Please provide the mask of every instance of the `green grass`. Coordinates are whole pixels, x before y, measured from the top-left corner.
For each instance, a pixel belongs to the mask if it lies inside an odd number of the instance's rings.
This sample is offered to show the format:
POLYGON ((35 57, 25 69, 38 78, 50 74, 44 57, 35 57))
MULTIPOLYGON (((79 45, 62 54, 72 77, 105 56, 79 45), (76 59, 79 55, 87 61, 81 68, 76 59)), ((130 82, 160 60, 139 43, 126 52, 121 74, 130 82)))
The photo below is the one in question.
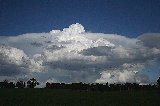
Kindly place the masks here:
POLYGON ((43 89, 0 89, 0 106, 160 106, 160 92, 158 91, 153 90, 143 91, 121 91, 123 92, 115 91, 108 91, 104 92, 92 91, 87 92, 83 91, 84 92, 77 91, 67 90, 63 90, 43 89))

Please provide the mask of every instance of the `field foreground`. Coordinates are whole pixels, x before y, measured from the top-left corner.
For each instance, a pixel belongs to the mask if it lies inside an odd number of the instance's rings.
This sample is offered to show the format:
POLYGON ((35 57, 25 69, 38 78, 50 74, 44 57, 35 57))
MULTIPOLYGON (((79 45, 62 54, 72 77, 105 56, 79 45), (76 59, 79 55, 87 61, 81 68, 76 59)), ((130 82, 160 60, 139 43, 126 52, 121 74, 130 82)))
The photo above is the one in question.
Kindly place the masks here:
POLYGON ((160 91, 153 90, 137 91, 107 91, 103 92, 97 91, 79 91, 65 90, 45 89, 0 89, 0 106, 160 106, 160 91))

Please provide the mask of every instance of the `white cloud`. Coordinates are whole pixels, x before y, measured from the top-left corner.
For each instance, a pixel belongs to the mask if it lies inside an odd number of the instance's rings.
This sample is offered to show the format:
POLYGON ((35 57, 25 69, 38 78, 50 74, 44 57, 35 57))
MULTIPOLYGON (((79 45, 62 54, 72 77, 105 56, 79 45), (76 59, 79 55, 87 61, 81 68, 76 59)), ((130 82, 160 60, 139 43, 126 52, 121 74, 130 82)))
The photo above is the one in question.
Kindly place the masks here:
POLYGON ((38 86, 37 84, 36 88, 44 88, 45 87, 47 82, 50 83, 58 83, 60 81, 55 80, 57 79, 52 78, 47 80, 43 82, 41 82, 38 86))
MULTIPOLYGON (((43 82, 47 79, 54 79, 61 82, 76 82, 80 81, 87 82, 98 82, 102 83, 107 82, 112 83, 117 82, 121 83, 126 82, 132 82, 145 83, 149 82, 149 75, 145 73, 147 65, 145 64, 158 64, 158 65, 150 65, 155 67, 155 69, 158 68, 159 63, 160 57, 160 49, 156 42, 154 45, 150 45, 150 40, 143 35, 138 38, 128 38, 124 36, 113 34, 91 33, 85 31, 84 27, 80 24, 77 23, 72 25, 68 28, 64 28, 62 31, 58 30, 53 30, 48 33, 35 33, 25 34, 17 36, 7 37, 1 37, 0 41, 1 45, 0 52, 1 55, 0 60, 0 65, 3 66, 0 70, 1 76, 8 75, 6 76, 14 75, 18 75, 25 70, 24 76, 30 72, 30 76, 32 74, 43 82), (158 59, 153 62, 154 59, 158 59)), ((154 40, 158 42, 157 39, 151 37, 153 42, 154 40)), ((149 69, 152 70, 152 68, 149 69)))
POLYGON ((23 73, 24 74, 32 72, 38 72, 44 70, 42 65, 42 61, 37 58, 40 56, 37 56, 38 54, 34 56, 33 57, 35 58, 31 59, 23 52, 24 51, 13 47, 12 47, 4 45, 0 45, 0 75, 2 74, 3 76, 7 76, 18 75, 23 73))
MULTIPOLYGON (((97 79, 96 82, 101 83, 107 83, 105 82, 112 83, 123 83, 130 82, 132 83, 134 82, 143 83, 139 81, 143 81, 140 79, 143 79, 143 76, 142 78, 137 75, 137 74, 140 70, 141 72, 144 67, 144 65, 142 64, 128 64, 126 63, 124 64, 118 68, 114 69, 107 70, 102 72, 101 75, 100 79, 97 79)), ((148 80, 147 78, 146 80, 148 80)))
POLYGON ((27 63, 26 59, 27 61, 29 59, 25 53, 23 51, 16 48, 6 46, 2 45, 0 45, 0 54, 1 58, 0 59, 1 59, 7 62, 8 63, 12 63, 17 65, 26 64, 27 63))
POLYGON ((2 45, 0 45, 0 75, 7 76, 9 76, 14 75, 22 73, 26 73, 28 70, 25 69, 28 68, 28 67, 30 63, 30 62, 29 58, 27 56, 23 51, 16 48, 11 47, 2 45))

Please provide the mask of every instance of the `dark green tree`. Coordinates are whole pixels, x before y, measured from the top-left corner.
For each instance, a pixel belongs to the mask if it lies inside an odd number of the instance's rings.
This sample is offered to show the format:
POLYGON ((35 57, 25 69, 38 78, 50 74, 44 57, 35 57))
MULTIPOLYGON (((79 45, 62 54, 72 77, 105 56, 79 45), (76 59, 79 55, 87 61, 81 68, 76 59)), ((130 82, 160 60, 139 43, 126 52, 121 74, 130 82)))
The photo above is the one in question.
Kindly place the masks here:
POLYGON ((27 87, 29 88, 33 88, 37 85, 39 85, 38 81, 34 78, 33 78, 28 81, 27 82, 27 87))
POLYGON ((16 87, 19 88, 25 88, 25 82, 21 81, 19 81, 16 83, 16 87))

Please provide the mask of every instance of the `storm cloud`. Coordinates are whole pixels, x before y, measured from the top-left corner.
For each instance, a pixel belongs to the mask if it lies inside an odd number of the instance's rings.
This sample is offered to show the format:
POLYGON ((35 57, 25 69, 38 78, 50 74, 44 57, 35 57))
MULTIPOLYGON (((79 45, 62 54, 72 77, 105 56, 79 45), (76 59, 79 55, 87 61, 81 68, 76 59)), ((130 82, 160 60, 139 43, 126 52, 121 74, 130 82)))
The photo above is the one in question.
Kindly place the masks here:
POLYGON ((143 84, 154 82, 156 80, 152 80, 152 77, 156 77, 160 74, 160 70, 159 66, 160 62, 160 49, 159 44, 160 40, 159 38, 160 34, 153 34, 147 35, 143 34, 137 38, 128 38, 124 36, 114 34, 110 34, 96 33, 86 32, 84 27, 81 24, 77 23, 61 30, 53 30, 47 33, 37 33, 25 34, 17 36, 4 37, 0 37, 0 75, 3 76, 15 76, 26 75, 35 77, 43 82, 45 82, 50 79, 54 79, 54 81, 59 82, 92 82, 105 83, 107 82, 112 83, 116 83, 135 82, 143 84), (147 72, 156 73, 157 76, 150 76, 147 72))

